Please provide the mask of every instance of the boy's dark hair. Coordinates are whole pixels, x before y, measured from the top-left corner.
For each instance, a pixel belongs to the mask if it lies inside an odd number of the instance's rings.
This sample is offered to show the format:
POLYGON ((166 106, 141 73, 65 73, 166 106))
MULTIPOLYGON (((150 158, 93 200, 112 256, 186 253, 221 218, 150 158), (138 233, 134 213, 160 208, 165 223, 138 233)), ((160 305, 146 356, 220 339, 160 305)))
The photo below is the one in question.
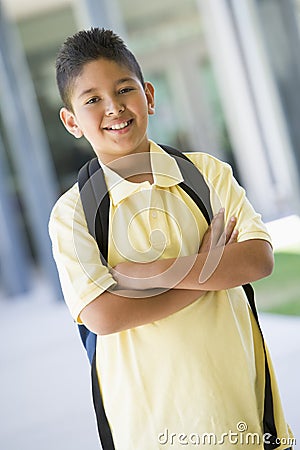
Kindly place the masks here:
POLYGON ((113 61, 126 67, 137 76, 144 87, 144 78, 140 66, 132 53, 127 47, 122 39, 111 30, 107 30, 103 28, 92 28, 89 30, 82 30, 67 39, 60 49, 56 59, 56 80, 61 98, 66 108, 72 111, 71 96, 72 85, 76 77, 80 75, 86 63, 102 58, 113 61))

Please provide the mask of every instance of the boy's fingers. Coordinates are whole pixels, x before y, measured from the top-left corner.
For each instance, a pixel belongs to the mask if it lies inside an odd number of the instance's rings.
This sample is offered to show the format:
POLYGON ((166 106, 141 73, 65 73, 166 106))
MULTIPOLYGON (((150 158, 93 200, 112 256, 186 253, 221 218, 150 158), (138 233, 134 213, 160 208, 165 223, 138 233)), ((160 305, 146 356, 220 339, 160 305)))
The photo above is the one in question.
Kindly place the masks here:
POLYGON ((231 243, 236 242, 237 242, 238 233, 235 227, 236 227, 237 220, 236 217, 232 216, 229 221, 226 227, 226 228, 223 232, 218 241, 217 246, 224 246, 231 243))
POLYGON ((206 231, 202 239, 201 244, 199 250, 199 252, 208 252, 210 248, 211 244, 211 234, 212 230, 211 229, 211 224, 206 231))
POLYGON ((228 244, 236 243, 237 242, 238 234, 239 233, 237 229, 234 229, 227 243, 228 244))
POLYGON ((224 223, 224 210, 220 210, 219 213, 215 214, 212 220, 210 225, 207 229, 204 235, 200 245, 199 252, 207 252, 212 248, 216 247, 218 244, 219 240, 223 233, 224 223))
POLYGON ((236 217, 231 217, 225 229, 224 224, 224 216, 225 210, 222 208, 213 218, 213 219, 203 238, 199 251, 209 251, 209 249, 217 247, 225 246, 225 245, 237 242, 238 234, 238 230, 235 229, 237 221, 236 217))
POLYGON ((211 224, 211 232, 212 236, 211 239, 211 243, 212 247, 214 247, 218 245, 220 245, 220 240, 223 241, 222 236, 224 236, 224 209, 221 209, 214 217, 211 224))
POLYGON ((228 224, 226 228, 226 244, 230 242, 231 237, 235 229, 236 223, 237 222, 236 217, 231 217, 228 224))

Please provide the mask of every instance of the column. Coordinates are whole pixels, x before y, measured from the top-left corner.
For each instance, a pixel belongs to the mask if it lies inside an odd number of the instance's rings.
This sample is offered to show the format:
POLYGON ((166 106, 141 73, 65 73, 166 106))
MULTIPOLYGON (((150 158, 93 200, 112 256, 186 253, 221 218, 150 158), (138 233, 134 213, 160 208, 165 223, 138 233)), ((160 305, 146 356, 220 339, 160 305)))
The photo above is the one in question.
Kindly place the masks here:
POLYGON ((126 42, 126 30, 123 19, 120 6, 118 0, 78 0, 75 4, 75 11, 77 16, 77 20, 79 28, 84 28, 97 27, 111 29, 121 36, 126 42))
POLYGON ((297 206, 295 199, 294 186, 298 184, 297 174, 293 168, 293 158, 289 136, 284 119, 279 97, 262 43, 260 32, 256 18, 256 11, 252 1, 228 0, 198 0, 200 10, 204 19, 205 33, 220 89, 220 92, 237 162, 248 196, 257 209, 264 214, 264 219, 270 219, 296 211, 297 206))
POLYGON ((20 227, 18 206, 16 200, 8 189, 9 173, 4 146, 0 135, 0 234, 1 238, 0 243, 0 272, 1 284, 4 286, 4 294, 12 297, 26 293, 29 288, 29 257, 27 244, 23 233, 20 227))
POLYGON ((60 286, 56 269, 52 255, 50 239, 48 233, 48 220, 51 209, 58 196, 58 188, 47 140, 43 126, 34 90, 23 51, 13 24, 9 23, 0 4, 0 93, 1 97, 0 112, 9 144, 13 163, 20 188, 20 192, 24 205, 25 211, 38 261, 46 277, 51 284, 57 296, 61 296, 60 286))

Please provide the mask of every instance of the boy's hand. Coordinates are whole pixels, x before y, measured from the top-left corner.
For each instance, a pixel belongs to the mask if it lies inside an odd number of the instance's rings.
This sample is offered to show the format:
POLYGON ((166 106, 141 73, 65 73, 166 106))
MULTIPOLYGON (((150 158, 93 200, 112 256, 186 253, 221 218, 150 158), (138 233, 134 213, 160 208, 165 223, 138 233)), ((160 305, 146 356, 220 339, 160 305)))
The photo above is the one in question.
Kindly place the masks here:
POLYGON ((207 253, 207 257, 199 276, 199 283, 201 284, 208 280, 217 268, 221 260, 225 246, 232 244, 237 242, 238 232, 236 228, 236 217, 231 217, 225 228, 224 215, 225 211, 223 207, 213 218, 209 227, 203 237, 199 250, 199 254, 203 253, 207 253))
MULTIPOLYGON (((159 268, 156 263, 159 265, 159 261, 153 264, 149 263, 135 263, 129 262, 118 263, 115 267, 111 269, 111 273, 118 284, 117 289, 142 290, 160 287, 158 278, 160 274, 159 268)), ((221 247, 237 242, 238 232, 235 228, 236 224, 236 218, 232 217, 226 227, 224 227, 224 209, 214 216, 210 226, 203 237, 198 253, 209 253, 216 248, 220 249, 206 262, 209 262, 207 270, 204 271, 204 276, 209 271, 214 270, 218 264, 223 251, 221 247)), ((195 254, 190 261, 180 259, 180 265, 175 269, 176 264, 172 261, 174 265, 174 271, 171 270, 173 275, 173 279, 169 287, 170 288, 186 276, 197 258, 195 254)))
POLYGON ((211 249, 222 246, 228 245, 237 242, 238 230, 235 228, 236 224, 236 217, 233 217, 232 216, 225 229, 224 222, 224 214, 225 210, 221 209, 213 218, 211 223, 209 227, 203 237, 201 244, 199 248, 199 253, 206 252, 208 253, 211 249))

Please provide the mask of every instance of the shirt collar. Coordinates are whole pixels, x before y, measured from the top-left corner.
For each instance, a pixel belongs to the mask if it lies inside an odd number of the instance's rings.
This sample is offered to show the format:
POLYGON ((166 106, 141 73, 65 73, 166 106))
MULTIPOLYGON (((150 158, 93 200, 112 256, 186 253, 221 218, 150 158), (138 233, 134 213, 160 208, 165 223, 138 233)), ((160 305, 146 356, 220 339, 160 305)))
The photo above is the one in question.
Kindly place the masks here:
MULTIPOLYGON (((150 140, 150 154, 154 185, 164 188, 166 188, 177 185, 183 181, 183 177, 175 159, 167 153, 159 146, 157 144, 150 140)), ((140 183, 133 183, 123 178, 104 164, 99 161, 103 170, 106 182, 113 204, 116 205, 129 196, 141 190, 150 188, 151 184, 147 181, 140 183)))

